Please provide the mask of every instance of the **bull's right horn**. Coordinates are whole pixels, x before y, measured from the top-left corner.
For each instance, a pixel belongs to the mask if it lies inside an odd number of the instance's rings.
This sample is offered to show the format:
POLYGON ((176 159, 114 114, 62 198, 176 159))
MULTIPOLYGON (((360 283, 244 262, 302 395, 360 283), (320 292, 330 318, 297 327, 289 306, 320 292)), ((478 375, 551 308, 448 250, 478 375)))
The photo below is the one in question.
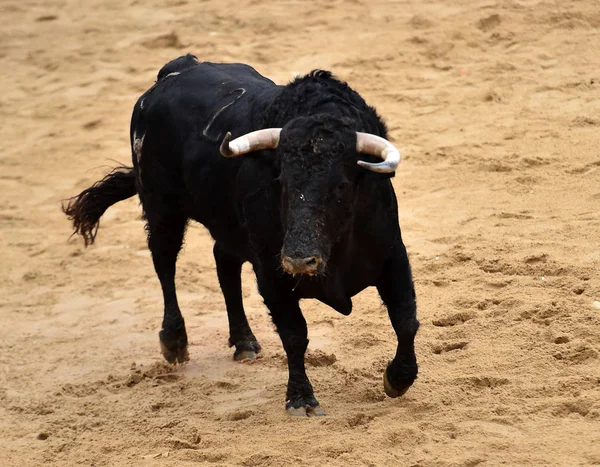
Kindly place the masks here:
POLYGON ((392 143, 381 137, 372 134, 357 132, 357 141, 356 148, 357 152, 376 156, 384 161, 377 163, 370 163, 365 161, 359 160, 358 165, 368 170, 381 173, 393 173, 397 168, 401 159, 400 153, 392 143))
POLYGON ((248 133, 232 140, 230 131, 225 136, 220 147, 221 154, 226 157, 237 157, 254 151, 268 149, 276 149, 279 143, 281 128, 269 128, 248 133))

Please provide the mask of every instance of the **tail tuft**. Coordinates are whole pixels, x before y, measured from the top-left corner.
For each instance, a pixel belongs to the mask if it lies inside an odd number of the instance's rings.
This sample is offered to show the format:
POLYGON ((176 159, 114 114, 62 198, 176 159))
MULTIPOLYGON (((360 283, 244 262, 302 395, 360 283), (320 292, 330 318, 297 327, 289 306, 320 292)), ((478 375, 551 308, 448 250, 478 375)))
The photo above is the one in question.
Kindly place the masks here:
POLYGON ((135 176, 133 168, 124 166, 118 166, 102 179, 83 191, 78 195, 62 202, 62 210, 72 222, 74 230, 73 235, 78 234, 82 236, 86 247, 94 242, 99 225, 100 218, 109 207, 118 202, 136 195, 135 176))

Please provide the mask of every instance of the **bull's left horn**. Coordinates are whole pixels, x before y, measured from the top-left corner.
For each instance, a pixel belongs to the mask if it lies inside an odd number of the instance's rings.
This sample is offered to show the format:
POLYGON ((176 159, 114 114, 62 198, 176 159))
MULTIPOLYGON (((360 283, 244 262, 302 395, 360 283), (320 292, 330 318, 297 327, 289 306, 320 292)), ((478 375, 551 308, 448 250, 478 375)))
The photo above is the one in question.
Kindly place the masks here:
POLYGON ((226 157, 234 157, 243 155, 254 151, 268 149, 276 149, 279 143, 281 128, 268 128, 248 133, 231 141, 231 134, 229 131, 225 136, 220 147, 221 154, 226 157))
POLYGON ((368 170, 380 173, 391 173, 396 170, 401 160, 400 152, 390 142, 383 138, 372 134, 357 132, 357 141, 356 148, 356 152, 376 156, 384 161, 377 163, 371 163, 359 160, 358 165, 368 170))

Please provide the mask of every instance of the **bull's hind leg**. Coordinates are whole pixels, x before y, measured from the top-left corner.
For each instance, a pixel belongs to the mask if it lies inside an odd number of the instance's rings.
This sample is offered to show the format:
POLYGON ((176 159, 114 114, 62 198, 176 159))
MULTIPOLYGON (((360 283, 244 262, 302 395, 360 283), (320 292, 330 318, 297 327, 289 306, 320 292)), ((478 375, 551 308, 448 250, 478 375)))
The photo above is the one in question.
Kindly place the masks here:
POLYGON ((221 288, 225 299, 230 331, 229 345, 237 347, 234 354, 234 360, 242 361, 255 358, 261 352, 261 348, 249 325, 243 306, 241 283, 241 270, 243 262, 236 257, 228 253, 216 242, 213 250, 216 263, 217 273, 221 288))
POLYGON ((415 293, 409 261, 406 250, 400 239, 397 244, 392 248, 390 257, 386 263, 381 275, 376 284, 379 293, 387 308, 391 322, 398 339, 398 344, 395 357, 384 372, 384 388, 387 395, 391 397, 398 397, 404 394, 413 383, 417 376, 418 371, 417 362, 414 350, 414 339, 419 326, 416 313, 415 293))
POLYGON ((175 283, 176 261, 182 244, 187 223, 187 218, 176 209, 164 209, 158 210, 153 206, 148 206, 146 201, 144 205, 147 219, 148 243, 152 255, 154 266, 162 288, 164 303, 164 316, 161 330, 159 334, 162 353, 166 360, 171 363, 181 363, 189 359, 187 348, 188 340, 185 325, 177 300, 175 283))

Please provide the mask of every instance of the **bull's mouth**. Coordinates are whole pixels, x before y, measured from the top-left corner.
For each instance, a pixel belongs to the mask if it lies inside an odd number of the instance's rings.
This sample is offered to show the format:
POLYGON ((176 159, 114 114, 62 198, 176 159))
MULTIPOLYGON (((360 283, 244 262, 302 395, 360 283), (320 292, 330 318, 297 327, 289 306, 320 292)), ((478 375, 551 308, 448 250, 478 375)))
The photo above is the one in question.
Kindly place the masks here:
POLYGON ((291 275, 304 274, 311 276, 315 276, 321 274, 325 268, 325 263, 321 256, 317 255, 299 258, 282 255, 282 266, 285 271, 291 275))

